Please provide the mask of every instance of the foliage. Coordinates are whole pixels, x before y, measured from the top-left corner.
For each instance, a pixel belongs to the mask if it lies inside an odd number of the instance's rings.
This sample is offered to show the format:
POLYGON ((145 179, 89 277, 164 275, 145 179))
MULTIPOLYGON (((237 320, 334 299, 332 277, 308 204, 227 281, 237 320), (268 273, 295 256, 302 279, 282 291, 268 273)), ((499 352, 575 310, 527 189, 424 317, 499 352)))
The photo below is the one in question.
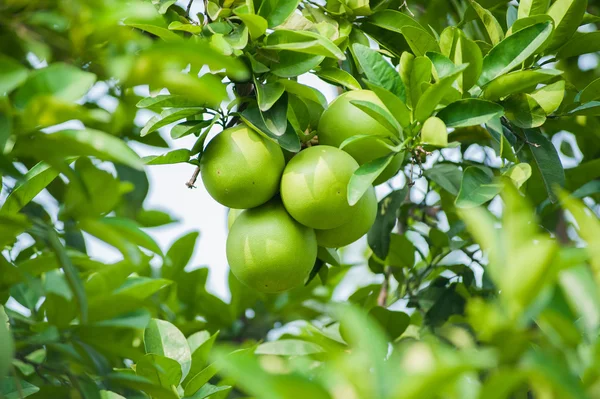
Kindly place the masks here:
POLYGON ((3 185, 0 219, 0 398, 235 398, 250 395, 259 398, 583 398, 600 396, 600 225, 598 221, 600 132, 599 7, 596 2, 584 0, 479 0, 369 0, 205 0, 202 14, 190 15, 191 6, 173 0, 75 1, 5 0, 0 5, 0 172, 3 185), (376 220, 367 237, 369 247, 361 263, 350 264, 333 249, 320 248, 318 260, 305 287, 277 295, 259 295, 229 276, 229 303, 206 290, 208 269, 188 267, 199 233, 186 234, 163 251, 152 236, 152 229, 174 222, 169 214, 144 206, 149 187, 145 166, 190 163, 190 173, 199 163, 208 133, 243 121, 291 154, 315 143, 319 117, 328 104, 322 93, 298 79, 308 72, 343 91, 365 89, 374 91, 386 108, 363 100, 352 104, 387 129, 392 138, 355 136, 348 140, 380 140, 391 154, 363 165, 355 174, 347 196, 355 203, 388 164, 393 153, 406 153, 402 170, 383 190, 376 220), (356 268, 369 269, 377 282, 359 287, 339 304, 339 287, 348 287, 346 275, 356 268), (119 250, 123 258, 113 264, 86 255, 90 235, 119 250), (171 139, 196 136, 193 148, 171 150, 159 132, 170 129, 171 139), (154 147, 157 156, 141 158, 128 146, 134 141, 154 147), (136 117, 141 108, 156 113, 143 127, 136 117), (151 96, 138 95, 149 87, 151 96))

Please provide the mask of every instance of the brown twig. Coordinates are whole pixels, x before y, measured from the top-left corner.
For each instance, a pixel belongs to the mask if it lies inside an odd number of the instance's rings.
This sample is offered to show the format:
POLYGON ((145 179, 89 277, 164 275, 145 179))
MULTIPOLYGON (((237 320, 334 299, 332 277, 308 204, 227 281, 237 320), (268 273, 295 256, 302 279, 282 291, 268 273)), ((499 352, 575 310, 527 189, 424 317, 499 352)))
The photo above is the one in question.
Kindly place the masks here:
POLYGON ((377 300, 377 302, 378 306, 385 307, 387 303, 389 291, 389 279, 391 274, 391 270, 390 266, 386 266, 385 270, 384 271, 384 280, 381 287, 377 300))
POLYGON ((195 184, 199 175, 200 171, 200 166, 197 166, 194 171, 189 181, 187 183, 186 181, 186 186, 191 189, 194 188, 195 188, 195 184))
POLYGON ((186 15, 188 19, 190 18, 190 14, 192 5, 194 1, 195 0, 190 0, 187 6, 186 11, 186 15))

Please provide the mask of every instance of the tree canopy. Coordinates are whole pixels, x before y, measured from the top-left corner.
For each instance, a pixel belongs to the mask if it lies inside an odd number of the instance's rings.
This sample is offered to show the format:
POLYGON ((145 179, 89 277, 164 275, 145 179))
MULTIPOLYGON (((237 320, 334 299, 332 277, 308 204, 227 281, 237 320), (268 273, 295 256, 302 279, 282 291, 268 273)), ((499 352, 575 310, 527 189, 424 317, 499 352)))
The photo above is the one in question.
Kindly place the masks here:
MULTIPOLYGON (((600 97, 600 4, 592 0, 189 0, 3 0, 0 9, 0 398, 211 398, 310 399, 515 398, 592 398, 600 396, 600 97), (153 233, 176 220, 166 211, 149 208, 145 202, 151 184, 145 171, 180 163, 189 165, 189 175, 172 177, 194 188, 209 136, 242 123, 281 148, 287 160, 319 142, 319 121, 329 105, 321 90, 305 83, 308 74, 336 88, 338 95, 369 89, 373 99, 352 99, 347 106, 370 117, 378 133, 353 134, 338 145, 357 158, 368 143, 382 150, 381 155, 360 163, 343 195, 352 206, 380 181, 377 214, 359 262, 348 262, 346 250, 320 247, 305 286, 277 294, 260 294, 229 275, 230 300, 226 301, 207 290, 208 269, 190 263, 199 232, 186 233, 167 248, 153 233), (116 249, 122 257, 114 263, 88 255, 90 236, 116 249), (357 267, 370 272, 374 280, 342 296, 348 273, 357 267), (152 147, 156 155, 140 157, 130 146, 134 141, 152 147), (194 136, 192 148, 171 148, 170 142, 194 136), (154 115, 143 126, 137 117, 142 109, 154 115), (391 165, 398 165, 399 173, 387 179, 391 165)), ((331 122, 343 125, 344 112, 331 122)))

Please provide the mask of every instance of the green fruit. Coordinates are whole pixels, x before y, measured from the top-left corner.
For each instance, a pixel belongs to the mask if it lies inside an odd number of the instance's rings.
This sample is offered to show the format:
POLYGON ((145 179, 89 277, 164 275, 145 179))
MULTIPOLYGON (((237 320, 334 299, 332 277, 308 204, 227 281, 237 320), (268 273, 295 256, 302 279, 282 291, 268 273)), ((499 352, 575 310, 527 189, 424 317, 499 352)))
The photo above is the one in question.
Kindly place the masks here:
POLYGON ((232 226, 227 239, 226 248, 227 258, 232 272, 242 283, 261 292, 270 293, 278 293, 297 287, 302 286, 313 267, 317 257, 317 245, 314 230, 300 224, 289 215, 278 198, 273 200, 259 207, 244 211, 237 218, 232 226))
POLYGON ((228 212, 227 219, 227 225, 228 229, 230 229, 237 218, 244 210, 242 209, 238 209, 230 208, 228 212))
POLYGON ((339 248, 351 244, 366 234, 374 223, 377 213, 377 199, 375 193, 375 189, 371 187, 363 196, 356 205, 351 218, 348 222, 336 228, 324 230, 315 230, 318 244, 325 247, 332 248, 339 248))
POLYGON ((258 206, 266 202, 274 196, 277 192, 281 175, 285 165, 282 151, 277 144, 263 137, 245 125, 241 125, 223 131, 210 141, 203 154, 200 162, 202 180, 209 194, 218 202, 230 208, 245 209, 258 206))
MULTIPOLYGON (((362 135, 384 136, 389 134, 388 130, 371 117, 350 102, 354 100, 369 101, 383 108, 386 108, 374 92, 366 90, 357 90, 344 93, 336 98, 329 106, 322 115, 318 127, 318 135, 320 144, 338 147, 347 139, 353 136, 362 135)), ((366 139, 350 144, 343 149, 354 157, 358 163, 362 165, 374 159, 382 157, 391 152, 389 148, 377 141, 366 139)), ((396 174, 401 167, 404 157, 404 153, 398 153, 390 164, 375 181, 376 185, 384 182, 396 174)))
POLYGON ((329 229, 337 227, 349 221, 353 211, 347 200, 347 186, 352 175, 358 167, 357 162, 345 152, 334 147, 319 145, 303 150, 290 161, 284 171, 281 181, 281 195, 283 203, 290 215, 304 225, 317 229, 329 229))

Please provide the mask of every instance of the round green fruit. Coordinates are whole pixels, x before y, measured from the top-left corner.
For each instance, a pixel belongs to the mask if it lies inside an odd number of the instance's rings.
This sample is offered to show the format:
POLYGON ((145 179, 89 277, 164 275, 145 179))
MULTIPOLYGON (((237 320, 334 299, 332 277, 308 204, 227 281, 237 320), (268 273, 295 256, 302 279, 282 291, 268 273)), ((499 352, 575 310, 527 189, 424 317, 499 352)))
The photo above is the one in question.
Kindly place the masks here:
POLYGON ((268 201, 277 193, 281 176, 285 163, 282 150, 277 144, 263 137, 245 125, 241 125, 225 130, 212 139, 207 146, 201 158, 200 164, 202 180, 209 194, 218 202, 230 208, 246 209, 258 206, 268 201))
POLYGON ((227 215, 227 225, 228 229, 230 229, 237 218, 244 210, 245 209, 238 209, 230 208, 227 215))
POLYGON ((351 244, 366 234, 374 223, 377 213, 377 199, 375 194, 375 190, 372 186, 363 196, 354 207, 353 214, 350 220, 346 223, 336 228, 324 230, 315 230, 317 241, 320 246, 331 248, 339 248, 351 244))
POLYGON ((340 226, 348 221, 353 213, 353 208, 347 202, 347 186, 352 175, 358 167, 357 162, 345 152, 334 147, 319 145, 304 150, 299 153, 287 164, 282 177, 280 190, 283 203, 290 215, 304 225, 317 229, 330 229, 340 226))
MULTIPOLYGON (((366 90, 356 90, 344 93, 337 97, 322 114, 318 128, 318 135, 320 144, 338 147, 347 139, 353 136, 362 135, 384 136, 389 134, 388 130, 367 114, 350 102, 355 100, 371 102, 383 108, 386 108, 374 92, 366 90)), ((378 141, 366 139, 355 142, 345 146, 344 150, 354 157, 358 163, 362 165, 374 159, 382 157, 390 153, 390 149, 378 141)), ((385 182, 397 173, 401 166, 405 155, 399 152, 394 158, 390 164, 375 181, 375 185, 385 182)))
POLYGON ((232 272, 242 283, 261 292, 270 293, 278 293, 297 287, 302 286, 313 267, 317 257, 317 244, 314 230, 300 224, 289 215, 278 198, 273 200, 259 207, 244 211, 238 216, 232 226, 227 239, 226 248, 227 258, 232 272))

